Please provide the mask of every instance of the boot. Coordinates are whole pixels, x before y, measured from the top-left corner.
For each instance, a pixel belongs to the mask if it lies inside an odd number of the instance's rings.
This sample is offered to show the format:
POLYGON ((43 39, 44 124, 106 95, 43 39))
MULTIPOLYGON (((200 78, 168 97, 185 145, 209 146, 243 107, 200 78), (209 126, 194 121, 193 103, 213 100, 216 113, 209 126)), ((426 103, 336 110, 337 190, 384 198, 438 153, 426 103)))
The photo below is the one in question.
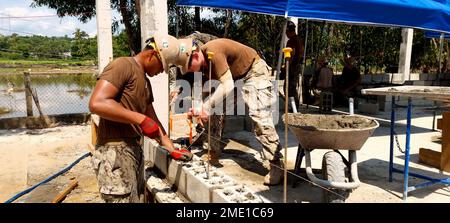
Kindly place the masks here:
MULTIPOLYGON (((219 166, 220 164, 219 160, 220 154, 220 153, 214 150, 211 150, 210 153, 210 164, 213 166, 219 166)), ((208 153, 206 153, 202 155, 201 158, 204 162, 208 162, 208 153)))
POLYGON ((269 169, 269 173, 265 176, 264 181, 264 185, 271 186, 280 184, 283 178, 284 173, 283 170, 283 164, 280 160, 276 160, 274 161, 270 161, 269 169))

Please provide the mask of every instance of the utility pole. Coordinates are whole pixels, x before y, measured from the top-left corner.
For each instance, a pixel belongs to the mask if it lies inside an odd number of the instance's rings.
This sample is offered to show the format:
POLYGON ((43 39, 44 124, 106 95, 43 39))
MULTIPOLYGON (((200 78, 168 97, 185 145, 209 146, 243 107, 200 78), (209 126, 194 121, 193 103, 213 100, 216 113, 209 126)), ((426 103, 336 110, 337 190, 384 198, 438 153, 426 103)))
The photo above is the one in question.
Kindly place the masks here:
POLYGON ((109 62, 113 60, 112 35, 112 19, 111 4, 109 0, 96 0, 96 6, 97 28, 97 32, 98 54, 98 69, 99 75, 103 70, 107 66, 109 62))
POLYGON ((413 37, 413 33, 414 33, 413 29, 409 28, 403 28, 402 31, 402 42, 400 46, 399 63, 398 71, 399 75, 402 75, 402 84, 401 82, 402 85, 408 76, 408 80, 410 80, 410 66, 412 49, 413 37))
MULTIPOLYGON (((140 6, 141 11, 140 13, 141 35, 141 39, 142 47, 146 46, 145 45, 145 40, 152 36, 153 34, 158 33, 168 34, 168 9, 167 0, 140 0, 140 6)), ((160 121, 167 133, 168 132, 169 118, 169 87, 168 74, 163 73, 153 77, 149 78, 150 80, 153 92, 158 92, 158 97, 154 98, 153 106, 160 121)))

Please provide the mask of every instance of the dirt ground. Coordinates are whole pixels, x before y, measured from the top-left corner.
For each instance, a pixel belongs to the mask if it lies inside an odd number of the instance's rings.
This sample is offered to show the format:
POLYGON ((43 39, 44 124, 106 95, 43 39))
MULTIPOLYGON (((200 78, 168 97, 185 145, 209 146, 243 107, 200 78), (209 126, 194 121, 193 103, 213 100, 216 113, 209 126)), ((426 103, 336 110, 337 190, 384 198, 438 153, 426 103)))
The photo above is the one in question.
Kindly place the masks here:
MULTIPOLYGON (((5 201, 15 194, 37 183, 71 163, 83 154, 88 151, 87 143, 90 142, 90 125, 72 125, 40 130, 31 130, 21 129, 0 131, 0 189, 0 202, 5 201)), ((368 140, 362 149, 357 152, 359 177, 362 183, 360 187, 352 191, 346 202, 357 203, 362 202, 393 203, 402 202, 403 175, 394 173, 394 182, 388 182, 389 132, 389 126, 381 125, 368 140)), ((264 176, 268 172, 261 158, 262 147, 251 132, 241 131, 225 135, 224 140, 227 144, 221 157, 219 169, 236 180, 245 184, 255 191, 261 198, 275 202, 283 202, 283 185, 269 187, 262 184, 264 176)), ((101 202, 98 192, 98 188, 94 173, 90 164, 90 158, 86 158, 68 172, 18 200, 15 202, 49 202, 74 178, 79 181, 78 187, 68 195, 64 202, 101 202)), ((434 132, 430 131, 432 116, 415 111, 413 122, 411 148, 411 171, 439 178, 449 178, 450 174, 422 164, 418 163, 418 149, 423 147, 439 151, 441 146, 439 140, 440 132, 434 132)), ((288 182, 288 202, 309 203, 322 202, 322 189, 310 183, 302 172, 297 177, 289 173, 288 182), (291 186, 296 182, 295 188, 291 186)), ((440 184, 436 185, 410 192, 407 202, 417 203, 430 202, 450 203, 450 187, 440 184)), ((298 143, 293 134, 289 132, 288 151, 288 169, 292 170, 294 166, 298 143)), ((326 150, 314 150, 312 154, 312 165, 320 177, 322 157, 326 150)), ((184 119, 173 124, 178 127, 171 137, 188 136, 188 127, 184 119)), ((405 120, 403 112, 399 112, 398 119, 400 124, 397 129, 400 144, 403 148, 405 139, 404 128, 405 120)), ((404 162, 404 155, 395 148, 394 161, 396 167, 400 167, 404 162)), ((410 186, 414 185, 423 181, 410 176, 410 186)), ((279 125, 277 129, 279 135, 283 136, 284 125, 279 125)), ((385 119, 389 115, 385 113, 379 116, 385 119)), ((284 147, 283 138, 281 142, 284 147)), ((201 155, 202 151, 196 154, 201 155)))
MULTIPOLYGON (((71 125, 39 130, 15 129, 17 130, 0 130, 0 156, 0 202, 4 202, 15 194, 45 179, 71 163, 88 151, 87 143, 90 142, 90 125, 71 125)), ((98 193, 98 188, 94 173, 90 164, 90 158, 88 157, 80 162, 72 169, 48 183, 38 188, 15 202, 43 202, 48 203, 69 184, 70 180, 74 178, 78 181, 78 185, 66 198, 63 202, 101 202, 98 193)))

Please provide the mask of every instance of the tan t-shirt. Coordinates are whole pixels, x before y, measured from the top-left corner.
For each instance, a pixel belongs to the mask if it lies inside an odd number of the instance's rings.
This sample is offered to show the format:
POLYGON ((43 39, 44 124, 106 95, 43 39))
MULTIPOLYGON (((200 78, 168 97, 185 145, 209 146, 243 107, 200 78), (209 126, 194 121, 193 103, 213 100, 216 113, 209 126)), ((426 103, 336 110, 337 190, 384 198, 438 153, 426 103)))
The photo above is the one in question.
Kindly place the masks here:
MULTIPOLYGON (((212 79, 219 79, 229 68, 231 72, 234 80, 244 77, 246 73, 250 70, 254 60, 258 57, 257 52, 253 49, 247 46, 235 41, 228 39, 221 38, 221 39, 212 40, 207 43, 200 48, 204 55, 207 60, 207 52, 213 52, 214 54, 212 61, 212 79)), ((209 66, 209 61, 207 61, 207 62, 209 66)))
MULTIPOLYGON (((132 57, 120 57, 113 61, 105 67, 98 79, 106 80, 119 89, 119 93, 115 99, 118 102, 125 108, 132 111, 144 114, 147 108, 147 106, 153 102, 153 98, 152 89, 149 81, 146 77, 144 72, 132 57)), ((99 141, 110 139, 125 139, 136 138, 138 141, 142 135, 139 126, 111 121, 100 117, 98 132, 99 141)))

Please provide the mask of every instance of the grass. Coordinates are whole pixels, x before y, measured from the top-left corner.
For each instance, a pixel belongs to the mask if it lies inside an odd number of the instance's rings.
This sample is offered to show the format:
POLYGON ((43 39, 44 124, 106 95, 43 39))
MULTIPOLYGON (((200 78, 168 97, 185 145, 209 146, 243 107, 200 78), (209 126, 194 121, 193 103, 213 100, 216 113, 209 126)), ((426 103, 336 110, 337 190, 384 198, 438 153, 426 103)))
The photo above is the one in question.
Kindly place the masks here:
POLYGON ((66 66, 90 66, 94 65, 94 60, 79 60, 69 59, 65 60, 63 59, 47 60, 27 59, 18 59, 16 60, 4 58, 0 58, 0 67, 3 65, 25 66, 40 65, 45 65, 66 66))

